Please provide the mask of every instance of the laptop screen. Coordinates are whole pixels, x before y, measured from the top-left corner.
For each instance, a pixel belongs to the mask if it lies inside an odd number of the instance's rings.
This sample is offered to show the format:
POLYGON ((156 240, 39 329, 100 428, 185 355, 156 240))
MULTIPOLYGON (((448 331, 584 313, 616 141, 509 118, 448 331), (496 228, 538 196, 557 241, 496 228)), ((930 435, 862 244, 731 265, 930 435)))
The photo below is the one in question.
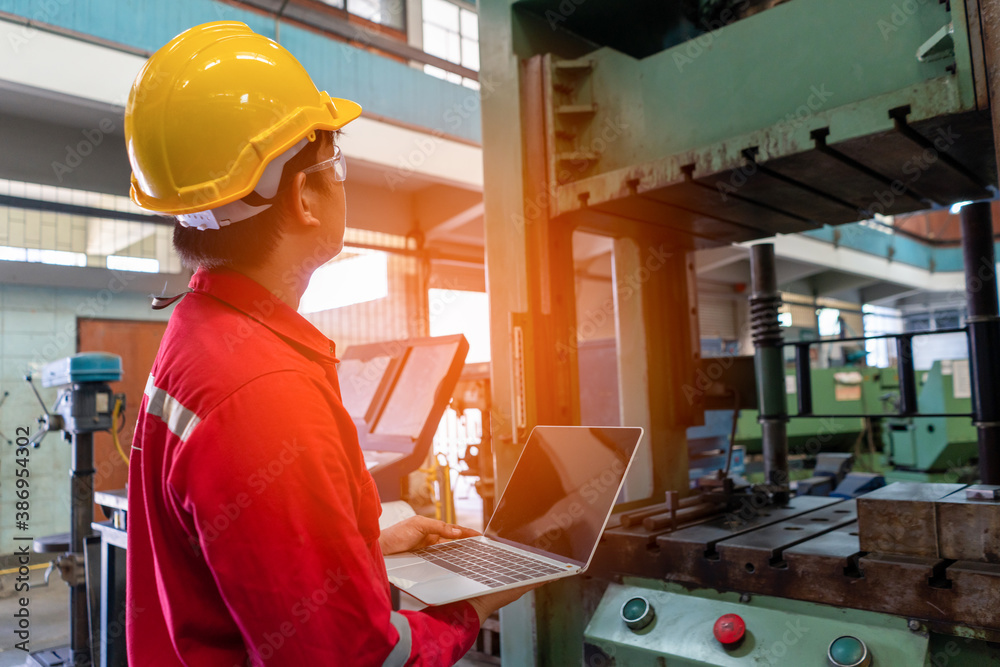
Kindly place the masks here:
POLYGON ((633 453, 641 437, 642 429, 625 427, 539 427, 533 430, 485 532, 487 537, 510 541, 584 563, 588 562, 606 523, 633 453))

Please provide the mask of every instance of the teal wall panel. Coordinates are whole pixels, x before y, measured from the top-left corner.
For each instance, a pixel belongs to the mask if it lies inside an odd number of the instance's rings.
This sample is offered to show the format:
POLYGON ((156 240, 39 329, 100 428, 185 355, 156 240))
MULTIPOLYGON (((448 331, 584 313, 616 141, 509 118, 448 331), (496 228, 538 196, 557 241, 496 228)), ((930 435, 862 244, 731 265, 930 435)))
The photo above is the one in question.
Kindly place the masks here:
MULTIPOLYGON (((334 96, 355 100, 369 113, 477 142, 481 140, 479 97, 476 91, 435 78, 409 66, 283 22, 280 28, 280 40, 306 67, 319 87, 334 96)), ((265 15, 211 0, 173 0, 166 2, 147 0, 0 0, 0 11, 6 12, 148 51, 154 51, 185 29, 208 21, 235 20, 247 23, 252 29, 271 38, 275 37, 275 21, 265 15)))

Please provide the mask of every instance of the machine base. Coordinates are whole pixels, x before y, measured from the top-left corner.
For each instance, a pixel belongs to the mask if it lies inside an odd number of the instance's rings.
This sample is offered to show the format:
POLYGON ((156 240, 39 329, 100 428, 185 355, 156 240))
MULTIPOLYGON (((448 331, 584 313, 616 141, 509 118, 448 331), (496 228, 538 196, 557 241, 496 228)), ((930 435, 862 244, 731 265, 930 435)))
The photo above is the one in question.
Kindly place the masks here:
POLYGON ((29 654, 25 667, 91 667, 91 662, 89 659, 84 662, 74 662, 72 658, 72 651, 70 645, 53 648, 44 650, 29 654))

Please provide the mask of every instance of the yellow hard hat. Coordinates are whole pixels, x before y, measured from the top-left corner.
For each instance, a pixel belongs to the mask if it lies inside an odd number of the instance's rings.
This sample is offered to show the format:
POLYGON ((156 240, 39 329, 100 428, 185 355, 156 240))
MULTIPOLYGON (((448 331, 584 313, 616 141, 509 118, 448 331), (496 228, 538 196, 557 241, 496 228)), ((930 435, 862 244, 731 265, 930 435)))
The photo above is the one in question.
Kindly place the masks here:
POLYGON ((202 24, 180 34, 151 56, 135 78, 126 106, 124 130, 132 172, 131 199, 142 208, 173 215, 209 210, 233 202, 252 192, 269 162, 313 135, 316 130, 336 130, 358 117, 362 108, 352 101, 333 98, 317 89, 303 66, 283 47, 239 22, 222 21, 202 24))

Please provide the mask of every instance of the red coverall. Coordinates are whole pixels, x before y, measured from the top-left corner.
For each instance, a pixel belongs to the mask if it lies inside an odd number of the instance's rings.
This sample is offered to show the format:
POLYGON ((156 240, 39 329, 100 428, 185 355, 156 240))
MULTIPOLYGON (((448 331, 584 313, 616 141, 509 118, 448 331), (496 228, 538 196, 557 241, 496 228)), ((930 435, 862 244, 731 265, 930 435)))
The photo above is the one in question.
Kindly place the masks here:
POLYGON ((126 626, 130 665, 207 667, 337 665, 451 665, 469 649, 479 630, 478 615, 466 601, 417 612, 392 613, 384 560, 378 543, 380 506, 376 488, 365 467, 354 424, 341 402, 333 343, 277 297, 249 278, 231 271, 198 271, 191 280, 192 291, 175 307, 146 386, 133 445, 129 475, 126 626))

